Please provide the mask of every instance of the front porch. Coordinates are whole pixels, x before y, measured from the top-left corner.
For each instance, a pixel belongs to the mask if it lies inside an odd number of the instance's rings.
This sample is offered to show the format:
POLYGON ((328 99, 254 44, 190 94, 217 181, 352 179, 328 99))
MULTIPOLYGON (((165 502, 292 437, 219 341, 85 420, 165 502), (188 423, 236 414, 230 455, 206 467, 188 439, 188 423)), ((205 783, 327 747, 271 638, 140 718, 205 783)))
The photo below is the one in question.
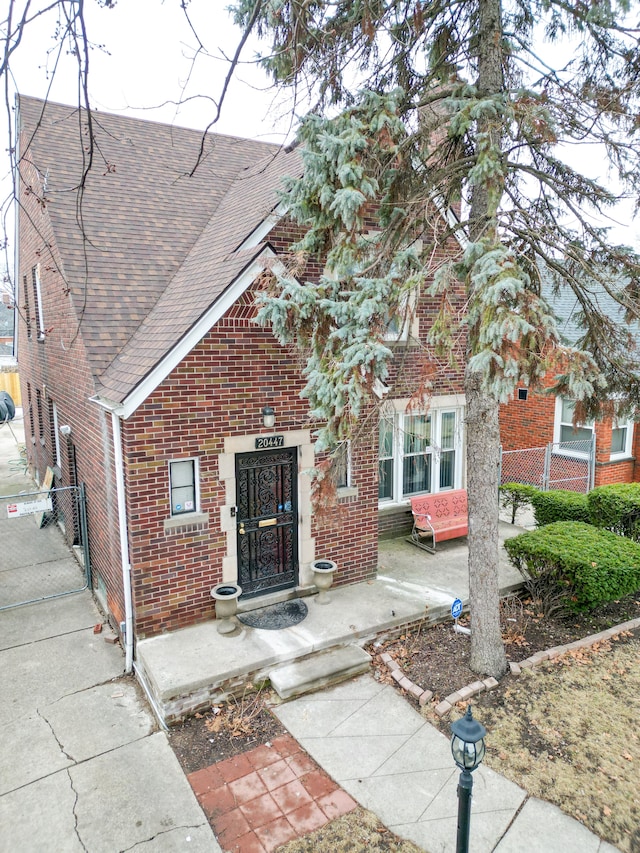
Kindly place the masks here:
MULTIPOLYGON (((362 645, 381 633, 398 631, 405 626, 425 620, 434 623, 449 618, 451 604, 458 597, 468 606, 467 539, 443 542, 434 556, 418 549, 403 538, 379 541, 378 577, 373 581, 331 589, 331 602, 324 606, 316 604, 315 595, 307 598, 308 616, 297 625, 277 630, 263 630, 241 625, 241 629, 231 636, 218 633, 215 620, 139 641, 136 650, 136 672, 146 689, 160 719, 170 725, 191 713, 240 692, 250 683, 256 685, 268 680, 275 670, 329 650, 362 645)), ((501 596, 521 587, 521 578, 501 547, 499 580, 501 596)), ((501 541, 523 531, 501 520, 499 532, 501 541)))

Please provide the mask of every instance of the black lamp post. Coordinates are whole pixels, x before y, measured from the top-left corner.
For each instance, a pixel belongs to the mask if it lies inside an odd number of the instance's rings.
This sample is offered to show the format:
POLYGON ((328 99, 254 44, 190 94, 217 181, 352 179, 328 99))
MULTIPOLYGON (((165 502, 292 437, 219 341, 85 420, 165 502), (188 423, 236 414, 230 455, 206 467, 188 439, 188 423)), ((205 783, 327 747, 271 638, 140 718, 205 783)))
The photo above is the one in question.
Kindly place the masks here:
POLYGON ((451 742, 452 755, 456 764, 461 770, 458 787, 459 804, 458 809, 457 840, 456 853, 468 853, 471 806, 471 797, 473 782, 471 773, 480 765, 485 753, 485 747, 484 738, 487 730, 477 721, 473 719, 470 704, 464 716, 451 724, 452 737, 451 742))

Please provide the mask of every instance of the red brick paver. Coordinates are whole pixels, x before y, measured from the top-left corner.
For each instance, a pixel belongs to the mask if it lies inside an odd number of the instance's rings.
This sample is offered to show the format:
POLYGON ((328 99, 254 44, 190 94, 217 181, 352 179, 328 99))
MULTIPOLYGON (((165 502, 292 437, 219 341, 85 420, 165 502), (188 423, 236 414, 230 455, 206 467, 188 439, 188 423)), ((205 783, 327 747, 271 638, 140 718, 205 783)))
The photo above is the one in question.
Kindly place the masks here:
POLYGON ((189 775, 188 779, 223 849, 229 853, 269 853, 288 841, 310 833, 336 818, 353 810, 357 804, 307 755, 289 734, 274 740, 270 746, 263 745, 241 755, 218 763, 189 775))

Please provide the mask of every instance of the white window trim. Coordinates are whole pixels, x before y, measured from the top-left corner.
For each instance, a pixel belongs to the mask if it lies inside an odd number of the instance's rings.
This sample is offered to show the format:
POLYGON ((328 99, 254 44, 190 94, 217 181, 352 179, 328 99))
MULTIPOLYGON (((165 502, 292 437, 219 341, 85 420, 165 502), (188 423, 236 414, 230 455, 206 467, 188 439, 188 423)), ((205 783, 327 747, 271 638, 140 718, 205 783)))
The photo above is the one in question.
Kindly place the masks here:
MULTIPOLYGON (((563 397, 557 396, 555 402, 554 429, 554 444, 557 446, 553 449, 555 454, 578 459, 589 459, 590 453, 562 447, 561 432, 562 425, 568 423, 562 420, 562 411, 563 397)), ((592 434, 592 440, 595 435, 595 423, 593 421, 583 424, 578 424, 579 428, 590 429, 592 434)))
POLYGON ((169 460, 167 465, 168 479, 169 511, 170 518, 173 520, 180 519, 189 519, 201 512, 200 505, 200 466, 198 457, 183 457, 169 460), (178 513, 173 512, 171 472, 171 465, 183 462, 194 462, 194 491, 195 505, 193 510, 188 510, 178 513))
POLYGON ((612 424, 612 430, 618 428, 626 428, 626 440, 624 450, 619 452, 611 452, 610 457, 610 461, 615 461, 627 459, 631 457, 632 453, 634 430, 634 422, 630 420, 618 422, 614 417, 612 424))
POLYGON ((381 416, 394 419, 393 452, 393 481, 392 497, 379 499, 378 506, 379 510, 408 505, 414 494, 405 497, 402 491, 402 461, 404 457, 403 442, 404 432, 401 426, 405 416, 420 415, 431 415, 432 423, 431 428, 432 454, 436 462, 432 469, 432 483, 434 487, 433 494, 463 487, 464 477, 464 408, 465 404, 464 395, 449 395, 430 399, 428 407, 423 410, 413 409, 407 410, 410 400, 390 401, 394 409, 381 416), (441 415, 448 412, 455 412, 456 422, 454 445, 455 461, 453 487, 440 490, 438 472, 441 415))

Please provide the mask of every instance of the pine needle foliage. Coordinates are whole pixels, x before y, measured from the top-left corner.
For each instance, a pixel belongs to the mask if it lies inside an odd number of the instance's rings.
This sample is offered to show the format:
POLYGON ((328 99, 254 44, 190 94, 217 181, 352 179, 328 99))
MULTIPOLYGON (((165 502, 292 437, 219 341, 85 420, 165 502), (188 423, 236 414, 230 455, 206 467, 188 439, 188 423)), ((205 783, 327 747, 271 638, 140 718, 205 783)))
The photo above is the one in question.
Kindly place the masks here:
POLYGON ((298 346, 306 355, 307 394, 314 416, 327 424, 319 443, 326 448, 349 432, 376 382, 387 378, 392 352, 385 334, 390 316, 407 304, 407 292, 419 290, 440 299, 440 313, 423 341, 426 361, 443 355, 461 335, 466 344, 467 471, 470 506, 469 566, 472 607, 472 668, 498 676, 507 664, 499 647, 497 511, 498 408, 522 382, 535 388, 544 375, 556 374, 554 391, 577 399, 583 418, 598 412, 603 400, 615 398, 620 410, 632 411, 640 402, 638 340, 640 257, 631 249, 614 243, 607 227, 621 197, 637 209, 640 198, 640 61, 637 5, 621 0, 580 3, 549 0, 235 0, 231 7, 238 24, 256 29, 266 42, 261 62, 275 83, 313 100, 315 106, 299 125, 305 172, 286 186, 282 199, 293 219, 309 228, 296 250, 326 259, 325 274, 317 284, 283 273, 263 302, 259 317, 285 342, 298 346), (575 296, 574 339, 563 341, 553 309, 553 299, 568 292, 575 296), (447 218, 449 231, 460 239, 461 252, 437 262, 433 245, 447 237, 442 213, 452 206, 460 210, 460 221, 447 218), (461 282, 466 298, 462 314, 450 295, 461 282))

